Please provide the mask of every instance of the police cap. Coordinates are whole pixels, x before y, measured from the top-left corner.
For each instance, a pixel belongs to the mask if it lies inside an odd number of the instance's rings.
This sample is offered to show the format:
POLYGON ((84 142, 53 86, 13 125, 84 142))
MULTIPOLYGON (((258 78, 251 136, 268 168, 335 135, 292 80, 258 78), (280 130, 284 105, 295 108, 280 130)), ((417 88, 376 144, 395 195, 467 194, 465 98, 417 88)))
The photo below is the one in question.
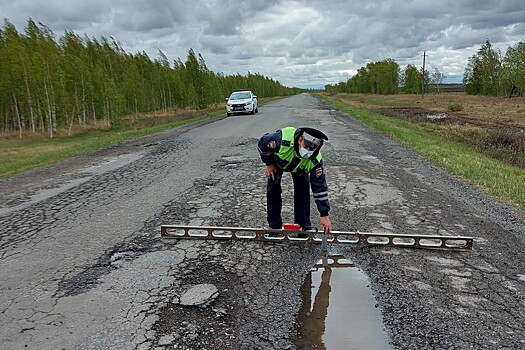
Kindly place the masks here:
POLYGON ((310 143, 318 147, 321 143, 322 145, 322 140, 328 140, 328 137, 322 132, 316 129, 305 127, 301 127, 300 129, 303 133, 302 135, 304 139, 307 143, 310 143))

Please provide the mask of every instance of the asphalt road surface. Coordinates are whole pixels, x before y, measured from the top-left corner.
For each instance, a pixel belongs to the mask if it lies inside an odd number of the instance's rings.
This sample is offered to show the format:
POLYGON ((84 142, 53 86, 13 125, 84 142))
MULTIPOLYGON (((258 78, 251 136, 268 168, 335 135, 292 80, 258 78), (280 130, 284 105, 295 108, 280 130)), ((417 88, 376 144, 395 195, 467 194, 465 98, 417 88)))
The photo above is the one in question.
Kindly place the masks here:
MULTIPOLYGON (((393 349, 525 349, 525 227, 522 215, 435 167, 406 148, 373 131, 308 94, 301 94, 261 106, 259 114, 234 116, 166 132, 0 181, 0 349, 294 349, 289 337, 301 304, 300 288, 311 267, 322 255, 321 245, 236 241, 185 240, 161 241, 159 226, 165 224, 258 227, 266 226, 264 166, 257 153, 257 140, 263 133, 287 126, 311 126, 321 129, 330 137, 323 150, 330 191, 333 230, 413 234, 463 235, 475 237, 473 251, 430 250, 329 244, 330 252, 345 255, 367 274, 393 349), (190 289, 209 286, 214 296, 202 307, 183 305, 182 301, 190 289)), ((291 177, 284 175, 284 221, 292 221, 291 177)), ((313 224, 320 222, 312 202, 313 224)))

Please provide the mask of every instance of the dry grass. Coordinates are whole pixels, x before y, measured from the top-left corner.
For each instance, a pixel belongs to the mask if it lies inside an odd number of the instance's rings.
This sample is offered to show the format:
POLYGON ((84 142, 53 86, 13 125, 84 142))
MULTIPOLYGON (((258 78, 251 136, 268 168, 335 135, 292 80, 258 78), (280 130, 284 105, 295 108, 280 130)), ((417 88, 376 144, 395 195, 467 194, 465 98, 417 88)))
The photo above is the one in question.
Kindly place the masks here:
POLYGON ((413 95, 401 94, 384 96, 360 94, 340 94, 333 96, 358 107, 369 109, 396 108, 403 108, 420 109, 434 113, 446 113, 451 115, 460 120, 469 124, 486 128, 508 128, 525 129, 525 97, 504 98, 467 95, 463 93, 444 93, 438 94, 425 94, 424 98, 420 95, 413 95), (451 104, 458 104, 464 107, 462 110, 457 112, 452 112, 448 109, 451 104))
POLYGON ((445 138, 466 144, 477 151, 509 164, 520 167, 525 169, 525 97, 503 98, 467 95, 463 93, 434 93, 423 96, 399 94, 386 96, 359 94, 338 94, 332 97, 354 106, 376 112, 385 115, 407 120, 417 123, 427 124, 433 128, 435 132, 445 138))
MULTIPOLYGON (((160 125, 168 124, 174 122, 181 121, 216 112, 222 110, 223 106, 216 105, 208 108, 199 110, 185 109, 180 109, 136 114, 123 116, 117 121, 112 123, 113 129, 140 130, 160 125)), ((95 124, 91 118, 86 124, 80 125, 76 123, 70 128, 65 127, 59 128, 57 132, 52 136, 55 138, 66 138, 91 131, 102 130, 108 129, 108 123, 100 118, 95 124)), ((30 139, 35 141, 49 139, 50 137, 48 131, 44 131, 38 130, 34 132, 28 130, 24 130, 21 137, 19 132, 0 133, 0 146, 2 140, 30 139)))

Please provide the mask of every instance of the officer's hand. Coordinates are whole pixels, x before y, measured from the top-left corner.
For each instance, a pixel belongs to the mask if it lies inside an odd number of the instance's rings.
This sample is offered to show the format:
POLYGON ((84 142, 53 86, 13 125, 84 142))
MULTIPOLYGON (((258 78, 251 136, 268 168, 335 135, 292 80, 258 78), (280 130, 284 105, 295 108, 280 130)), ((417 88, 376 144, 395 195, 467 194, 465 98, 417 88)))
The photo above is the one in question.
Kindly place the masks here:
POLYGON ((265 169, 265 175, 267 179, 275 180, 275 177, 276 169, 275 165, 267 165, 265 169))
POLYGON ((331 222, 329 218, 329 216, 324 216, 320 218, 320 223, 323 228, 325 234, 327 234, 331 231, 332 227, 331 222))

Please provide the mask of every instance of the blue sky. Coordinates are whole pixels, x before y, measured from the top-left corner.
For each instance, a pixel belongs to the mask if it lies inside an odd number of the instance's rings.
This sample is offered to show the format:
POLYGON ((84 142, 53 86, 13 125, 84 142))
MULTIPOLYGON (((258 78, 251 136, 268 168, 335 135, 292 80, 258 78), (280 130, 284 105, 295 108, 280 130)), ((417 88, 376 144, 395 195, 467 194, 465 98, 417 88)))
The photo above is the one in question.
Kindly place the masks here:
POLYGON ((423 52, 426 52, 426 69, 432 72, 436 68, 447 76, 446 82, 460 82, 469 57, 475 53, 487 39, 504 55, 508 47, 525 40, 525 6, 521 0, 482 1, 476 0, 443 0, 439 1, 415 0, 396 1, 392 0, 375 1, 369 0, 255 0, 251 1, 209 0, 67 0, 0 0, 0 17, 8 19, 22 34, 29 18, 47 25, 59 38, 65 30, 71 30, 80 36, 115 38, 129 54, 145 51, 153 60, 160 49, 171 61, 181 58, 184 62, 190 47, 203 56, 209 69, 226 74, 259 73, 279 81, 284 85, 308 88, 345 81, 368 63, 392 58, 403 68, 409 63, 421 68, 423 61, 423 52))

